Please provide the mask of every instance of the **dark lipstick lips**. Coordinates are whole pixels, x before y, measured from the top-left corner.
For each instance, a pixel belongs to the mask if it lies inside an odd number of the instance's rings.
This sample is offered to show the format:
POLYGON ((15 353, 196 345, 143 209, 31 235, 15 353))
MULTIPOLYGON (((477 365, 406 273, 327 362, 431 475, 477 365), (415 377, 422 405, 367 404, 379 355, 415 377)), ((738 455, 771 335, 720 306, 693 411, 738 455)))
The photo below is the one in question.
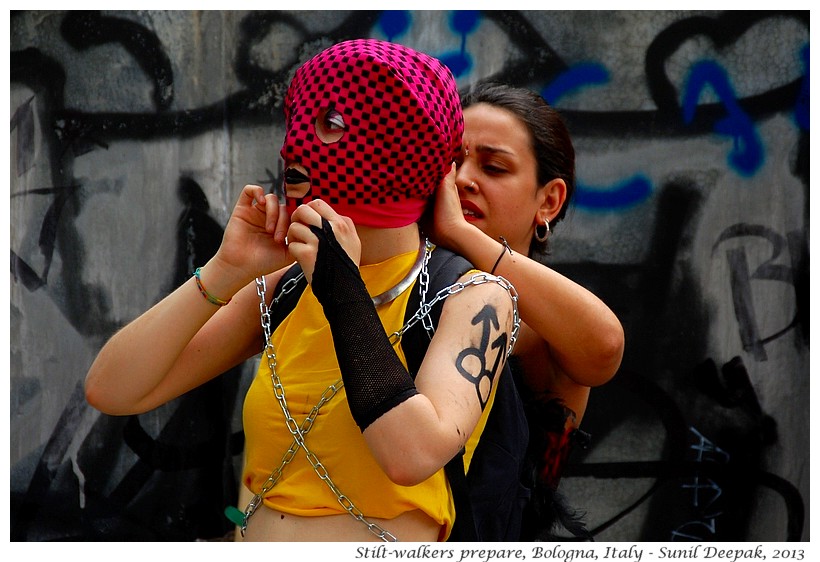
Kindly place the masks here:
POLYGON ((309 183, 309 178, 304 174, 295 169, 288 169, 285 174, 285 183, 292 184, 309 183))

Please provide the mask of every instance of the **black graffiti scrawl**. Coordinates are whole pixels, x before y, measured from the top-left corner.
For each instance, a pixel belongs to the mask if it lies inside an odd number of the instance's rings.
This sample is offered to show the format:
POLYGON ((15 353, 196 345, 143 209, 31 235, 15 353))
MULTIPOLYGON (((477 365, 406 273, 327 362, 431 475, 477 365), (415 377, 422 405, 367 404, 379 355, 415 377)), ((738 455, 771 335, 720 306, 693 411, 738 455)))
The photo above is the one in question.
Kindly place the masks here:
MULTIPOLYGON (((11 538, 15 541, 86 540, 224 540, 233 530, 221 510, 237 502, 243 445, 240 411, 249 364, 238 368, 164 407, 140 416, 104 417, 86 406, 82 380, 100 345, 127 321, 123 302, 145 293, 158 300, 185 280, 217 250, 226 213, 243 183, 258 183, 276 193, 283 177, 277 151, 284 125, 280 104, 292 72, 305 57, 334 42, 355 37, 390 38, 447 60, 461 86, 491 78, 538 90, 566 116, 579 153, 575 211, 557 230, 548 264, 590 288, 614 309, 625 326, 627 346, 622 369, 611 383, 593 391, 583 426, 593 440, 572 456, 561 486, 599 541, 724 541, 807 540, 809 269, 809 13, 805 11, 664 12, 408 11, 301 12, 25 11, 11 13, 11 431, 11 538), (142 213, 131 224, 168 231, 155 254, 168 257, 157 280, 147 287, 137 275, 122 282, 127 255, 102 263, 94 253, 105 243, 132 254, 123 240, 104 240, 129 213, 142 213), (761 529, 755 510, 763 500, 772 524, 761 529), (772 388, 790 387, 789 404, 772 388), (623 41, 614 40, 625 30, 642 30, 623 41), (265 157, 241 160, 254 149, 265 157), (129 200, 143 206, 122 211, 129 200)), ((131 251, 143 238, 135 231, 131 251)))

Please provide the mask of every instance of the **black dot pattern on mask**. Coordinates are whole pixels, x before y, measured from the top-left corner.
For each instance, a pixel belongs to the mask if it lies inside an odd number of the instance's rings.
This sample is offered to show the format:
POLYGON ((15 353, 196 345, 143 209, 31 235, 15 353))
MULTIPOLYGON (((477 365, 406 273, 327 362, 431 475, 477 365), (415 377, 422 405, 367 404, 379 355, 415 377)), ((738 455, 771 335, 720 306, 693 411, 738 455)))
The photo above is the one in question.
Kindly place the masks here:
POLYGON ((353 206, 394 203, 410 198, 426 198, 439 184, 460 147, 463 128, 458 93, 450 71, 438 60, 403 46, 376 40, 354 40, 338 44, 314 57, 298 70, 286 95, 285 106, 287 129, 282 154, 284 161, 301 164, 307 169, 311 184, 310 194, 304 201, 320 198, 334 205, 353 206), (327 144, 317 138, 314 123, 321 110, 331 106, 342 114, 346 127, 341 140, 327 144))

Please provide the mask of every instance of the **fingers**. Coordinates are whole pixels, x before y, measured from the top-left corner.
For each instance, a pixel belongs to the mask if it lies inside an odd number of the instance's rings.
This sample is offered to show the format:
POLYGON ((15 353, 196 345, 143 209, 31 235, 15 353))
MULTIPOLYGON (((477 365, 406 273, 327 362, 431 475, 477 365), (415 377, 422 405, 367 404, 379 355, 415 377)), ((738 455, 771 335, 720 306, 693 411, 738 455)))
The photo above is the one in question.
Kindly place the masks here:
POLYGON ((239 198, 238 205, 252 206, 259 205, 265 206, 265 194, 263 189, 261 186, 249 184, 244 186, 239 198))
POLYGON ((444 189, 458 197, 458 189, 457 182, 458 172, 457 165, 453 162, 450 173, 448 173, 443 182, 443 186, 447 189, 444 189))
POLYGON ((277 201, 278 209, 278 215, 274 223, 273 231, 274 233, 274 240, 279 243, 284 243, 289 226, 290 220, 287 213, 285 204, 278 204, 277 201))
POLYGON ((450 170, 442 180, 442 187, 451 187, 449 188, 455 187, 456 183, 457 167, 455 162, 452 162, 450 170))
POLYGON ((315 244, 319 239, 310 231, 310 227, 321 228, 323 219, 329 222, 335 238, 345 249, 350 255, 351 251, 357 260, 360 252, 357 246, 359 243, 355 225, 350 217, 346 217, 339 214, 325 202, 317 199, 303 204, 296 208, 290 218, 290 226, 288 230, 288 248, 299 253, 300 248, 293 249, 294 241, 298 244, 315 244))
MULTIPOLYGON (((278 197, 274 194, 266 192, 261 186, 249 184, 244 187, 237 203, 237 209, 246 208, 264 214, 264 227, 267 232, 274 234, 274 240, 279 243, 283 243, 287 232, 289 219, 287 213, 285 204, 279 202, 278 197)), ((259 216, 260 221, 263 217, 259 216)))
POLYGON ((295 255, 302 251, 301 246, 317 241, 316 236, 311 232, 309 227, 300 222, 291 222, 287 231, 288 245, 288 250, 295 255))
POLYGON ((347 223, 349 219, 340 215, 333 210, 328 204, 321 200, 313 200, 298 207, 291 217, 291 222, 299 222, 306 225, 311 225, 317 227, 321 227, 323 218, 329 221, 334 228, 337 224, 347 223))
POLYGON ((289 254, 299 263, 307 279, 308 283, 312 283, 312 277, 316 259, 318 254, 319 240, 314 233, 310 230, 310 226, 302 222, 293 220, 293 218, 297 216, 295 211, 287 231, 288 246, 287 246, 289 254))
POLYGON ((273 194, 268 194, 263 197, 263 204, 255 203, 255 205, 260 211, 264 210, 265 216, 265 229, 269 232, 275 232, 277 226, 283 219, 282 214, 286 215, 284 207, 279 205, 277 196, 273 194))
POLYGON ((454 163, 451 170, 442 181, 436 193, 435 206, 437 214, 442 214, 443 211, 455 209, 456 205, 460 213, 459 191, 456 182, 457 174, 455 165, 454 163))
POLYGON ((331 208, 322 202, 317 200, 299 206, 293 213, 290 218, 290 224, 287 230, 288 248, 298 260, 307 249, 302 245, 314 245, 318 240, 316 236, 311 232, 310 227, 312 226, 321 228, 323 215, 320 213, 331 214, 335 215, 331 208))
POLYGON ((436 192, 437 200, 440 201, 443 197, 448 197, 450 193, 457 193, 458 191, 456 183, 457 173, 457 168, 455 162, 451 164, 451 169, 442 180, 436 192))

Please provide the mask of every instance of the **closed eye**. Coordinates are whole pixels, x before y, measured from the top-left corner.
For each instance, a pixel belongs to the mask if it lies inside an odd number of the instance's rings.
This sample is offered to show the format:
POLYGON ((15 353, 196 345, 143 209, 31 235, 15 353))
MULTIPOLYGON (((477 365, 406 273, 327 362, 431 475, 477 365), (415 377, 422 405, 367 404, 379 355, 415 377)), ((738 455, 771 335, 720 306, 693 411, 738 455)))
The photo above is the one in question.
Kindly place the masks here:
POLYGON ((490 174, 495 175, 506 173, 507 171, 506 169, 498 166, 492 165, 484 165, 483 167, 484 171, 490 174))

